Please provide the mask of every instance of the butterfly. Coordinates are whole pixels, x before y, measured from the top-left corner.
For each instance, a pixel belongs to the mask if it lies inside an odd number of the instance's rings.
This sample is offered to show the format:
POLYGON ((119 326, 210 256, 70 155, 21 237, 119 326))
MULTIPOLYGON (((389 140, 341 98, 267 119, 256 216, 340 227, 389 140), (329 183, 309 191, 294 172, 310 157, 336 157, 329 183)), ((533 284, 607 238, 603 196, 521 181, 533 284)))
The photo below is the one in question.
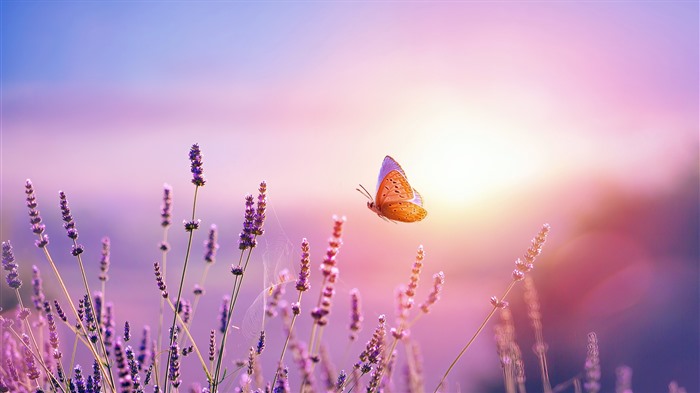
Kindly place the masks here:
POLYGON ((384 159, 379 173, 377 186, 376 197, 373 199, 370 193, 361 185, 362 190, 356 189, 370 200, 367 203, 368 208, 382 218, 386 220, 406 222, 415 222, 426 218, 427 212, 423 207, 423 200, 420 194, 410 185, 402 168, 393 158, 387 155, 384 159))

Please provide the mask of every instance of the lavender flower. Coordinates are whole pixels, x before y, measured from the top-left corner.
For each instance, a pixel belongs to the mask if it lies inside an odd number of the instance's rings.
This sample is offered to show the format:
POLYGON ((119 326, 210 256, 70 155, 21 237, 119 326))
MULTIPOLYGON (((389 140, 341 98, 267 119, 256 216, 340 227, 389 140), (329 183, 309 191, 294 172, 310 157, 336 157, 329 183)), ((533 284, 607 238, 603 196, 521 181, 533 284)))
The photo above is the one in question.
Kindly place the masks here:
POLYGON ((202 220, 196 219, 194 220, 183 220, 183 224, 186 231, 189 232, 199 229, 200 224, 202 220))
POLYGON ((137 358, 139 366, 139 370, 142 369, 145 362, 150 356, 149 344, 150 340, 150 326, 145 325, 142 332, 142 336, 139 347, 139 354, 137 358))
POLYGON ((60 305, 57 300, 54 300, 54 307, 56 310, 56 312, 59 317, 63 322, 67 322, 67 318, 60 305))
POLYGON ((93 376, 92 374, 93 388, 94 392, 101 392, 102 390, 101 378, 101 373, 99 365, 97 361, 98 360, 94 360, 93 365, 93 376))
POLYGON ((161 206, 161 224, 163 227, 167 227, 171 225, 172 202, 172 188, 169 184, 164 184, 163 189, 163 202, 161 206))
POLYGON ((426 301, 422 303, 419 307, 424 313, 429 313, 430 307, 436 303, 440 299, 440 295, 445 279, 444 273, 441 271, 433 275, 433 287, 426 301))
POLYGON ((266 206, 267 202, 266 192, 267 186, 265 181, 261 181, 259 188, 259 193, 257 201, 257 205, 254 217, 253 234, 259 236, 264 234, 264 230, 262 229, 265 219, 266 206))
POLYGON ((133 384, 133 388, 136 392, 140 391, 141 385, 140 377, 138 373, 140 368, 139 364, 135 357, 133 350, 131 346, 126 346, 125 351, 127 360, 127 364, 130 374, 131 380, 133 384))
POLYGON ((289 372, 287 368, 278 371, 277 375, 278 377, 276 384, 273 390, 273 393, 287 393, 291 391, 289 385, 288 376, 289 372))
POLYGON ((418 248, 416 258, 412 270, 412 272, 409 283, 405 292, 407 296, 407 302, 406 304, 407 308, 411 308, 413 304, 413 298, 415 295, 415 290, 417 287, 421 270, 423 265, 424 253, 423 247, 421 244, 418 248))
POLYGON ((374 332, 372 337, 361 354, 359 358, 361 362, 366 362, 370 364, 373 364, 378 362, 385 346, 386 326, 386 318, 383 314, 378 317, 379 322, 374 332))
POLYGON ((40 271, 36 265, 33 265, 32 268, 33 273, 32 284, 33 291, 32 300, 36 309, 38 310, 42 310, 45 300, 45 296, 43 292, 42 285, 42 280, 40 275, 40 271))
POLYGON ((341 217, 333 216, 334 224, 333 232, 332 236, 329 240, 329 246, 326 252, 326 254, 320 268, 324 276, 330 275, 332 269, 336 263, 336 258, 339 248, 342 244, 342 229, 343 225, 346 220, 345 217, 341 217))
POLYGON ((219 315, 220 326, 219 330, 222 334, 225 333, 227 327, 226 325, 228 317, 228 305, 230 301, 230 297, 228 295, 224 295, 222 299, 221 308, 220 306, 219 315))
POLYGON ((302 239, 301 247, 302 253, 300 270, 298 279, 296 283, 296 289, 301 292, 306 291, 310 289, 309 277, 310 273, 310 263, 309 244, 306 238, 302 239))
POLYGON ((26 372, 27 376, 30 380, 34 380, 38 379, 40 375, 37 367, 34 360, 34 357, 30 349, 30 341, 29 336, 23 333, 22 336, 22 340, 24 344, 23 349, 25 365, 26 372))
POLYGON ((215 349, 216 345, 215 336, 215 330, 211 328, 210 332, 209 341, 209 354, 208 352, 210 362, 213 362, 215 358, 215 349))
POLYGON ((362 327, 363 318, 361 310, 361 300, 359 290, 356 288, 354 288, 350 291, 351 303, 350 341, 354 341, 357 337, 357 333, 358 334, 362 327))
POLYGON ((179 346, 177 343, 177 339, 175 338, 171 346, 170 351, 170 361, 168 373, 168 377, 171 382, 172 386, 176 388, 183 382, 179 379, 180 375, 180 363, 179 346))
POLYGON ((256 241, 254 235, 255 225, 254 220, 255 216, 254 201, 253 197, 250 193, 245 196, 245 212, 242 232, 239 235, 239 249, 244 250, 250 248, 254 248, 256 245, 256 241))
POLYGON ((131 391, 132 385, 131 373, 128 367, 123 348, 123 344, 120 338, 117 338, 114 347, 115 362, 118 373, 118 381, 122 391, 131 391))
POLYGON ((189 158, 191 162, 191 171, 193 175, 192 183, 196 185, 197 187, 204 186, 206 181, 203 176, 202 159, 201 152, 198 144, 194 143, 192 146, 189 153, 189 158))
POLYGON ((130 329, 130 325, 128 321, 125 321, 124 326, 124 334, 123 332, 124 341, 126 342, 130 341, 131 336, 130 329))
POLYGON ((164 282, 160 269, 160 268, 158 261, 154 262, 154 272, 158 288, 161 292, 162 297, 164 298, 168 298, 168 295, 167 288, 164 282))
POLYGON ((75 386, 77 390, 78 393, 85 393, 86 391, 85 380, 82 374, 82 369, 80 365, 76 365, 74 369, 74 376, 73 380, 75 381, 75 386))
POLYGON ((512 274, 513 280, 518 281, 522 280, 527 272, 533 269, 535 259, 541 252, 542 247, 546 240, 547 235, 550 229, 549 224, 544 224, 537 236, 532 240, 531 245, 526 252, 524 256, 524 260, 518 259, 515 261, 516 267, 512 274))
POLYGON ((100 269, 99 280, 104 282, 108 280, 108 277, 107 273, 109 269, 110 263, 110 249, 111 243, 109 237, 104 237, 102 240, 102 245, 100 263, 100 269))
POLYGON ((205 246, 206 252, 204 258, 207 263, 214 263, 215 261, 216 253, 219 247, 217 242, 218 232, 216 224, 212 224, 209 233, 208 238, 205 242, 205 246))
POLYGON ((263 329, 260 333, 260 334, 256 350, 256 352, 259 356, 261 354, 265 347, 265 332, 263 329))
POLYGON ((584 388, 587 393, 596 393, 601 389, 600 382, 601 375, 600 364, 599 350, 597 336, 593 331, 588 336, 587 354, 584 369, 585 367, 586 381, 584 384, 584 388))
POLYGON ((27 179, 25 184, 26 204, 29 209, 30 223, 32 232, 39 236, 39 240, 36 241, 36 246, 43 249, 49 242, 48 236, 44 234, 45 226, 41 223, 42 221, 40 213, 37 209, 37 204, 33 185, 30 179, 27 179))
POLYGON ((2 265, 5 270, 8 271, 6 279, 7 282, 10 287, 17 290, 22 286, 22 282, 19 278, 18 272, 17 270, 18 266, 15 262, 15 258, 11 244, 9 240, 2 243, 2 265))
POLYGON ((49 343, 54 350, 54 358, 58 359, 62 356, 58 349, 59 345, 59 336, 56 327, 55 319, 50 307, 50 303, 46 300, 43 304, 44 311, 46 315, 47 322, 49 331, 49 343))
POLYGON ((333 267, 327 277, 325 285, 321 295, 321 300, 319 306, 318 306, 312 310, 311 315, 314 319, 314 323, 320 326, 324 326, 329 322, 327 317, 330 312, 332 304, 332 299, 335 293, 335 284, 339 274, 339 270, 337 267, 333 267))

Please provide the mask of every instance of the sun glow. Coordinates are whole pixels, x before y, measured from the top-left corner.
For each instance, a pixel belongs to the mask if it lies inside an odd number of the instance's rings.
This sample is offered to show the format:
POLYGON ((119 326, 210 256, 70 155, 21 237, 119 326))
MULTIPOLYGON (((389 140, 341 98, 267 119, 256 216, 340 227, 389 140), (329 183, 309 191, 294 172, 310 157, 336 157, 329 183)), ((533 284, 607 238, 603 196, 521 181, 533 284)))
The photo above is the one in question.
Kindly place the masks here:
POLYGON ((536 153, 537 147, 530 134, 516 125, 490 116, 471 116, 455 111, 442 113, 428 121, 424 121, 424 135, 430 136, 421 141, 415 153, 416 159, 412 166, 410 175, 412 180, 425 196, 430 195, 434 205, 445 204, 452 206, 466 204, 483 199, 528 181, 537 176, 544 164, 536 153))

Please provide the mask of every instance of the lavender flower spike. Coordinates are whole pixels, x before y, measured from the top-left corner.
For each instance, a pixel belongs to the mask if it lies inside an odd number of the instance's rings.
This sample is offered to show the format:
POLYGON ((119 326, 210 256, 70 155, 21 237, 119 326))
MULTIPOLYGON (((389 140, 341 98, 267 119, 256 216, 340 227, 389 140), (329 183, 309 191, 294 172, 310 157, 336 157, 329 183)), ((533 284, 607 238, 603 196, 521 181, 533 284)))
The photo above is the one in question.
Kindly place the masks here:
POLYGON ((36 246, 43 249, 49 242, 48 236, 43 233, 45 229, 45 225, 41 224, 42 220, 39 212, 37 209, 37 204, 33 185, 30 179, 27 179, 25 185, 26 202, 29 212, 31 228, 32 232, 39 236, 39 240, 36 241, 36 246))
POLYGON ((310 286, 309 280, 310 270, 310 263, 309 244, 306 238, 303 237, 301 247, 302 252, 300 268, 298 279, 296 283, 296 289, 301 292, 309 290, 310 286))
POLYGON ((217 242, 218 232, 216 224, 212 224, 210 228, 208 239, 205 241, 205 245, 206 251, 204 258, 207 263, 215 263, 216 253, 220 245, 217 242))
MULTIPOLYGON (((63 191, 59 191, 60 202, 60 206, 62 214, 62 218, 65 223, 63 225, 67 232, 67 236, 72 240, 76 241, 78 237, 78 233, 75 227, 75 223, 70 210, 65 193, 63 191)), ((79 244, 73 244, 71 252, 73 256, 79 256, 83 251, 83 246, 79 244)))
POLYGON ((107 273, 109 269, 110 263, 110 251, 111 243, 109 237, 104 237, 102 240, 102 246, 100 262, 100 273, 98 277, 100 281, 107 281, 109 277, 108 277, 107 273))
POLYGON ((168 184, 164 184, 163 189, 163 203, 161 207, 161 220, 162 218, 161 224, 163 227, 167 227, 171 225, 172 200, 172 187, 168 184))
POLYGON ((255 216, 254 201, 253 197, 250 193, 245 196, 245 213, 244 218, 243 229, 239 236, 239 249, 244 250, 249 248, 253 248, 256 246, 256 242, 254 234, 255 226, 254 220, 255 216))
POLYGON ((6 280, 9 286, 14 289, 19 289, 23 283, 19 278, 17 270, 18 265, 15 263, 15 259, 11 244, 9 240, 2 243, 2 265, 4 269, 8 271, 7 275, 6 280))
POLYGON ((192 146, 189 153, 189 158, 191 162, 191 171, 193 175, 192 183, 199 187, 200 186, 204 186, 206 181, 203 176, 202 159, 201 152, 198 144, 194 143, 192 146))
POLYGON ((264 231, 262 228, 265 220, 265 216, 267 201, 266 191, 267 187, 266 182, 262 181, 259 187, 259 193, 257 201, 257 205, 254 217, 254 226, 253 233, 257 236, 263 235, 264 231))
POLYGON ((32 268, 33 272, 32 285, 33 291, 32 300, 36 309, 42 311, 45 300, 45 296, 43 292, 42 285, 42 280, 40 275, 40 271, 36 265, 33 265, 32 268))

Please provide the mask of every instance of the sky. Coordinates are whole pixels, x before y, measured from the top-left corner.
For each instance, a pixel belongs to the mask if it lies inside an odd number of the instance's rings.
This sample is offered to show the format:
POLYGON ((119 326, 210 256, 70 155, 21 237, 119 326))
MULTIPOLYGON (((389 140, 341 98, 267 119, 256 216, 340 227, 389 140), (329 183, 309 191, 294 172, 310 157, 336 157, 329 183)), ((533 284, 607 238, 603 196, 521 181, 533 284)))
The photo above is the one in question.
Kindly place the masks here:
MULTIPOLYGON (((27 177, 33 180, 56 251, 68 241, 60 232, 57 192, 66 191, 89 256, 98 261, 100 238, 110 236, 113 244, 115 303, 141 304, 141 292, 118 291, 120 279, 153 286, 150 270, 161 235, 158 219, 163 183, 174 186, 176 223, 190 214, 192 195, 187 152, 194 142, 202 148, 207 185, 199 192, 197 210, 204 228, 217 223, 221 234, 221 260, 209 286, 212 319, 227 285, 226 268, 234 261, 245 193, 256 193, 261 179, 269 186, 270 213, 257 255, 260 265, 273 272, 276 261, 297 271, 300 238, 308 237, 316 264, 322 259, 335 214, 346 216, 339 297, 356 287, 364 294, 368 335, 378 314, 394 315, 393 289, 407 281, 417 246, 423 244, 427 256, 420 289, 427 295, 431 274, 444 270, 447 279, 441 303, 412 330, 417 341, 423 340, 429 390, 489 310, 488 298, 506 288, 515 259, 521 256, 543 223, 553 226, 539 266, 532 273, 540 288, 556 383, 575 375, 584 363, 586 333, 598 331, 604 360, 603 381, 612 390, 615 366, 628 363, 635 371, 635 392, 657 392, 675 378, 690 391, 699 391, 698 289, 698 3, 689 1, 547 2, 181 2, 3 1, 1 8, 1 238, 11 239, 27 276, 33 263, 50 273, 29 232, 22 188, 27 177), (422 223, 387 224, 366 208, 366 199, 355 190, 360 183, 372 192, 384 155, 394 156, 423 197, 428 216, 422 223)), ((502 391, 491 323, 450 376, 463 391, 502 391)), ((532 340, 523 304, 513 297, 519 339, 532 340)), ((174 263, 182 263, 186 240, 181 231, 171 230, 174 263)), ((347 308, 339 299, 336 330, 343 339, 347 308)), ((263 267, 246 293, 253 300, 262 287, 263 267)), ((64 249, 67 278, 80 282, 64 249)), ((123 312, 147 324, 149 310, 123 312)), ((199 231, 194 248, 199 254, 206 232, 199 231)), ((536 367, 530 385, 537 387, 536 367)), ((189 275, 194 281, 201 264, 189 275)))

